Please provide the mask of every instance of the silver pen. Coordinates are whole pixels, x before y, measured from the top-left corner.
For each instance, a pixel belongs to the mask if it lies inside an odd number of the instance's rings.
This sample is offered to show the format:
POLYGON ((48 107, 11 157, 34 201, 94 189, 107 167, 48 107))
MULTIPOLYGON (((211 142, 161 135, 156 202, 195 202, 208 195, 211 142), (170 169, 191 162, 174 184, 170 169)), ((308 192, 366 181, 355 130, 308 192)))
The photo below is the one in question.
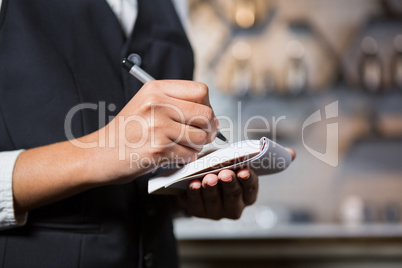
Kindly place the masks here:
MULTIPOLYGON (((146 83, 155 80, 154 78, 142 69, 132 61, 126 58, 124 58, 122 62, 122 64, 123 68, 127 70, 130 74, 137 78, 140 81, 145 84, 146 83)), ((225 142, 228 143, 228 141, 224 135, 219 131, 217 131, 217 135, 216 137, 225 142)))

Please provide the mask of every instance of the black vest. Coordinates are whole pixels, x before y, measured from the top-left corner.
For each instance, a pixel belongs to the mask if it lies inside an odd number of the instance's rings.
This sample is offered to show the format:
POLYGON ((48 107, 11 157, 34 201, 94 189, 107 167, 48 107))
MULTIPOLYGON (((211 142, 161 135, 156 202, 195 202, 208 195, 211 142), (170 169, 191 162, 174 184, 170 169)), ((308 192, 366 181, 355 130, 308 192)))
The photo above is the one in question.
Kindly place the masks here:
MULTIPOLYGON (((81 103, 113 104, 118 108, 113 112, 107 110, 106 118, 116 115, 142 85, 120 67, 120 61, 134 51, 142 56, 143 68, 157 79, 192 79, 193 53, 170 0, 138 0, 139 10, 137 21, 132 35, 126 40, 116 17, 105 0, 3 0, 0 16, 0 151, 26 149, 65 140, 64 124, 65 116, 71 108, 81 103)), ((0 262, 5 267, 177 267, 176 247, 171 224, 172 203, 169 197, 149 196, 146 192, 146 178, 141 178, 130 184, 97 188, 62 201, 30 212, 27 225, 0 233, 0 262)), ((72 122, 73 134, 77 137, 99 130, 99 110, 85 109, 75 115, 72 122)))

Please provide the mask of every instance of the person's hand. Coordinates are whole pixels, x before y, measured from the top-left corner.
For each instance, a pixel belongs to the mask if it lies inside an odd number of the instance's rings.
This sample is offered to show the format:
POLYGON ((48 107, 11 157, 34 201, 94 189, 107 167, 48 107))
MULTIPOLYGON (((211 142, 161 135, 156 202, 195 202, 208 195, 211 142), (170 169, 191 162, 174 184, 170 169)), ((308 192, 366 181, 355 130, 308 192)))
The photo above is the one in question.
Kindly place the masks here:
POLYGON ((113 120, 103 129, 107 141, 114 140, 118 143, 114 148, 107 148, 103 151, 107 153, 108 161, 110 169, 108 174, 98 174, 106 179, 119 177, 123 178, 136 177, 151 171, 162 164, 171 163, 187 163, 195 160, 199 151, 201 151, 204 145, 211 142, 216 137, 216 125, 215 116, 209 102, 208 87, 204 84, 191 81, 176 81, 160 80, 146 83, 113 120))
MULTIPOLYGON (((190 182, 187 191, 177 198, 179 206, 189 214, 193 216, 218 220, 222 218, 237 219, 241 216, 243 209, 247 206, 252 204, 256 201, 258 192, 258 177, 253 170, 244 168, 237 171, 226 169, 221 171, 217 174, 208 174, 201 180, 194 180, 190 182)), ((292 161, 296 156, 294 149, 286 148, 292 154, 292 161)))
POLYGON ((201 180, 194 180, 189 183, 188 190, 183 194, 178 197, 178 205, 182 208, 189 214, 198 217, 213 219, 217 220, 223 218, 236 219, 240 218, 242 212, 245 207, 254 203, 257 199, 258 187, 258 178, 252 169, 242 169, 235 172, 226 168, 217 174, 208 174, 201 180))

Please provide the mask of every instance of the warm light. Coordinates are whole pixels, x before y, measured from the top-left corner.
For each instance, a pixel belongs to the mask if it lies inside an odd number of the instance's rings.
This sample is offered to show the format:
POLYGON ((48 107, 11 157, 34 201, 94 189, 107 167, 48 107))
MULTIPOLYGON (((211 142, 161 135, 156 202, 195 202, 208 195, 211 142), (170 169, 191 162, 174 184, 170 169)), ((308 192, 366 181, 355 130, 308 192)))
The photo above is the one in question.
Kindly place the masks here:
POLYGON ((242 5, 238 6, 238 7, 235 14, 235 20, 239 27, 245 28, 249 28, 254 25, 255 21, 255 13, 254 6, 249 4, 247 5, 242 5))

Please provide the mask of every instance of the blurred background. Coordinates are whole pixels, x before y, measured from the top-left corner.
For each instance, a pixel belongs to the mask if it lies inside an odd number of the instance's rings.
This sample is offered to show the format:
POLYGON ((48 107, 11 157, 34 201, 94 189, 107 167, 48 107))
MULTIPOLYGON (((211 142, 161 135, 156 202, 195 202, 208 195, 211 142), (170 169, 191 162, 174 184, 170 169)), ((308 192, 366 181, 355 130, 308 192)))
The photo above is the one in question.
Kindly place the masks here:
POLYGON ((210 87, 212 105, 220 121, 220 128, 231 141, 266 136, 296 150, 297 158, 287 170, 279 174, 260 178, 260 191, 257 203, 245 210, 240 220, 211 221, 192 218, 180 218, 175 221, 175 232, 178 238, 182 267, 402 267, 402 0, 189 0, 189 20, 186 27, 196 55, 196 80, 204 82, 210 87), (305 121, 313 114, 319 117, 316 121, 305 121))

